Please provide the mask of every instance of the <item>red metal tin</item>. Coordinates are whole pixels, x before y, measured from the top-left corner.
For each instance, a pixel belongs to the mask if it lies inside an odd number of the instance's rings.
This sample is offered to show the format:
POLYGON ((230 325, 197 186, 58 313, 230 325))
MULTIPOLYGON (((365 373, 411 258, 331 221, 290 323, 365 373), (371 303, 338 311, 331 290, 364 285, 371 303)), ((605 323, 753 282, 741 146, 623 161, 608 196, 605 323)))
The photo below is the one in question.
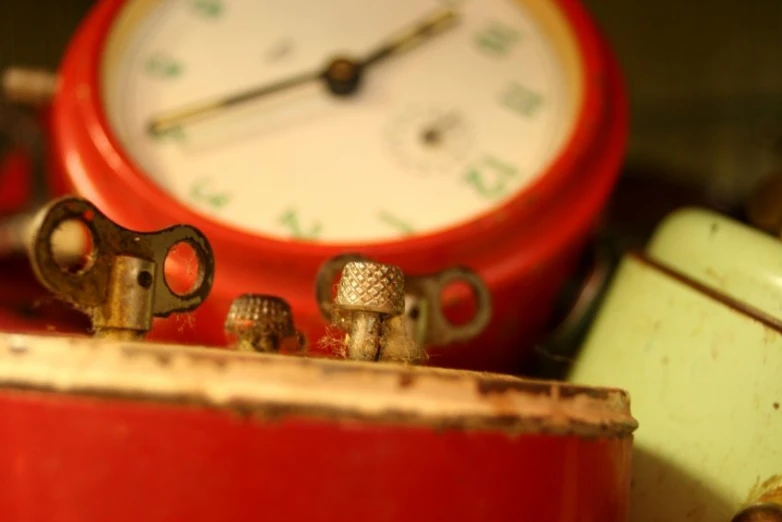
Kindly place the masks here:
POLYGON ((0 512, 3 519, 28 522, 191 521, 285 520, 292 522, 337 520, 430 521, 528 520, 570 522, 621 522, 626 520, 633 421, 626 393, 616 389, 583 387, 490 374, 256 354, 162 345, 100 342, 92 339, 7 336, 0 337, 0 409, 4 419, 0 432, 0 512))

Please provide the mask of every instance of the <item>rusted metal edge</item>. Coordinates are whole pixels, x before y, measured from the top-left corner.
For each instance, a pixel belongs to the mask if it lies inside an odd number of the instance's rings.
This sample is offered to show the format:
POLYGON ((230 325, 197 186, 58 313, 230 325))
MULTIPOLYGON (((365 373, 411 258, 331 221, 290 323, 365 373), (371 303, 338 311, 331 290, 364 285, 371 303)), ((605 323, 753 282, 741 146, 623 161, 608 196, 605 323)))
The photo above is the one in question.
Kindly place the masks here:
POLYGON ((306 358, 151 343, 111 342, 79 337, 32 336, 0 334, 0 386, 7 390, 51 392, 109 400, 151 401, 156 403, 202 407, 267 421, 293 417, 315 418, 333 422, 354 421, 372 423, 419 426, 437 430, 491 430, 512 434, 537 433, 591 437, 629 437, 638 425, 631 415, 628 393, 618 389, 589 387, 549 381, 536 381, 494 374, 397 365, 306 358))
POLYGON ((640 263, 657 270, 713 300, 717 301, 731 309, 754 320, 782 334, 782 321, 771 315, 759 309, 732 297, 694 279, 639 251, 628 252, 629 257, 640 263))

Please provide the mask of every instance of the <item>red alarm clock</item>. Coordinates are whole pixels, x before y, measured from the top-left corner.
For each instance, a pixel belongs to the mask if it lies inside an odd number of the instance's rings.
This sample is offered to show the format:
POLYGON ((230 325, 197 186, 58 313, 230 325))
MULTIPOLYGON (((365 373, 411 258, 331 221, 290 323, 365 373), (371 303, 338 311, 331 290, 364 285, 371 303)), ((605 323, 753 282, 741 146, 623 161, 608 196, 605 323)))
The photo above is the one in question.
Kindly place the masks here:
MULTIPOLYGON (((223 322, 231 302, 239 293, 256 292, 280 295, 291 303, 299 325, 314 346, 325 327, 312 288, 323 260, 348 251, 400 267, 408 274, 430 273, 458 265, 468 266, 482 277, 492 295, 493 319, 483 333, 472 341, 430 349, 430 365, 514 372, 526 361, 549 316, 557 293, 571 270, 616 180, 627 137, 626 101, 616 64, 581 3, 569 0, 410 0, 261 2, 254 0, 101 0, 84 21, 65 54, 52 107, 53 164, 68 187, 96 204, 112 219, 132 229, 150 230, 185 222, 205 232, 215 251, 217 273, 211 296, 192 318, 158 322, 152 337, 213 345, 224 345, 223 322)), ((457 289, 443 299, 443 307, 463 308, 470 294, 457 289)), ((187 265, 180 259, 170 276, 186 289, 187 265)))

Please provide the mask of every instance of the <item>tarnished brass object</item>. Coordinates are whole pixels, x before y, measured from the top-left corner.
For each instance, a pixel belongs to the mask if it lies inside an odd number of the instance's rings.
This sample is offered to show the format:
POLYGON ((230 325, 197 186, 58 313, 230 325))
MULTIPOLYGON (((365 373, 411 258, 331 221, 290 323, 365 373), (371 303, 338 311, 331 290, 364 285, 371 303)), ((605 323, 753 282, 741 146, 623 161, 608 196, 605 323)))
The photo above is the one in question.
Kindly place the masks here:
POLYGON ((57 75, 47 70, 16 67, 11 67, 4 70, 0 79, 0 85, 5 96, 10 100, 16 103, 34 106, 41 106, 51 101, 57 86, 57 75))
POLYGON ((54 200, 39 211, 35 217, 29 255, 32 267, 39 281, 58 298, 71 303, 90 317, 97 337, 119 339, 140 339, 150 330, 153 317, 166 317, 173 313, 190 311, 198 307, 210 293, 214 277, 214 260, 211 246, 203 234, 192 226, 178 225, 153 233, 134 232, 114 223, 89 202, 81 198, 68 196, 54 200), (51 244, 59 227, 75 221, 83 224, 89 232, 91 248, 82 267, 71 271, 55 255, 51 244), (171 290, 164 274, 164 263, 173 248, 183 243, 193 248, 198 264, 195 283, 187 293, 180 295, 171 290))
POLYGON ((739 512, 730 522, 782 522, 782 504, 772 503, 759 503, 748 507, 739 512))
POLYGON ((769 484, 765 484, 760 492, 754 499, 752 503, 745 507, 734 516, 731 522, 782 522, 782 485, 778 480, 774 480, 769 484))
POLYGON ((236 338, 235 347, 238 351, 275 353, 281 350, 284 344, 294 344, 296 351, 300 351, 307 345, 304 337, 295 327, 293 315, 290 305, 283 299, 277 296, 260 294, 245 294, 236 298, 232 304, 225 321, 225 330, 228 335, 236 338))
MULTIPOLYGON (((480 277, 472 270, 462 267, 455 267, 433 274, 418 276, 403 275, 402 279, 403 305, 398 313, 398 308, 385 310, 387 327, 386 335, 392 336, 384 354, 379 355, 380 360, 391 359, 409 362, 420 362, 426 357, 425 348, 429 346, 440 346, 470 339, 481 333, 491 319, 491 298, 488 290, 480 277), (461 282, 468 285, 475 297, 476 304, 474 316, 466 323, 457 325, 450 322, 443 312, 442 292, 448 285, 461 282), (392 342, 403 337, 412 341, 412 347, 406 342, 392 342)), ((345 310, 344 298, 340 298, 341 282, 338 291, 337 299, 332 304, 332 287, 340 272, 345 278, 345 270, 353 263, 367 263, 378 266, 387 266, 372 262, 358 254, 345 254, 328 259, 321 267, 316 280, 315 294, 323 317, 344 330, 354 328, 344 313, 335 313, 336 309, 345 310)), ((392 288, 397 292, 400 287, 387 283, 383 286, 376 277, 364 283, 368 285, 365 294, 390 293, 392 288)), ((399 306, 399 301, 395 300, 395 306, 399 306)), ((351 313, 350 318, 357 317, 351 313)))
POLYGON ((405 306, 404 285, 404 275, 398 267, 363 260, 347 262, 342 270, 342 276, 332 308, 334 324, 346 331, 345 343, 348 359, 369 361, 384 360, 388 358, 387 346, 395 341, 404 341, 404 330, 394 331, 389 329, 389 323, 403 314, 405 306))
POLYGON ((747 219, 752 225, 776 236, 782 236, 782 172, 776 172, 767 178, 754 190, 749 199, 747 204, 746 211, 747 219))

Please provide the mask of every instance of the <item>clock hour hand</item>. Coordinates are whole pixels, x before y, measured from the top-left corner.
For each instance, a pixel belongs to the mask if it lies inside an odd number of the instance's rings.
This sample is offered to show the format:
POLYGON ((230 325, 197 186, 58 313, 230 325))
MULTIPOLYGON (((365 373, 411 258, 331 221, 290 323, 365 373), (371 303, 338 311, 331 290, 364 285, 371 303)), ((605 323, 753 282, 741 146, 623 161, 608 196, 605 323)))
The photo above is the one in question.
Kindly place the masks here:
POLYGON ((284 80, 217 99, 199 103, 153 117, 148 124, 148 133, 155 135, 163 134, 181 125, 202 120, 218 114, 229 108, 315 81, 324 81, 331 93, 337 96, 346 96, 354 94, 360 85, 361 75, 364 68, 413 47, 448 28, 457 20, 457 13, 451 9, 443 8, 429 15, 406 31, 392 38, 359 61, 343 58, 334 59, 322 70, 298 75, 284 80))
POLYGON ((149 134, 158 135, 163 134, 183 124, 195 122, 220 113, 234 106, 270 95, 317 80, 323 75, 319 72, 303 74, 260 87, 251 89, 219 99, 195 104, 157 116, 151 119, 148 125, 149 134))

